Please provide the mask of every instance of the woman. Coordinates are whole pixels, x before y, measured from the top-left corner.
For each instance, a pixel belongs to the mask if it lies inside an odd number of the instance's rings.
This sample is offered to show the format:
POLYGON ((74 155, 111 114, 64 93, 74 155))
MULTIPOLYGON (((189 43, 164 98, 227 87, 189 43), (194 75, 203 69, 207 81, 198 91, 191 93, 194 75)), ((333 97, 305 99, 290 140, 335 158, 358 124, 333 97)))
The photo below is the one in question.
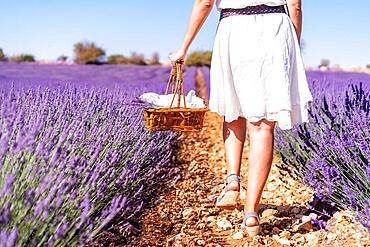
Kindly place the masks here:
MULTIPOLYGON (((247 127, 248 128, 250 148, 249 157, 247 195, 244 210, 244 218, 241 228, 247 231, 250 236, 257 235, 260 231, 258 209, 260 199, 272 165, 274 140, 274 131, 276 123, 283 130, 291 129, 295 125, 308 121, 308 102, 313 100, 309 90, 299 46, 302 26, 301 0, 216 0, 217 9, 221 12, 213 49, 210 77, 210 89, 209 110, 224 116, 223 129, 223 136, 227 166, 227 176, 224 190, 217 199, 216 206, 227 209, 235 208, 239 196, 240 184, 240 168, 247 127)), ((190 45, 211 11, 214 0, 195 0, 186 35, 180 49, 176 52, 170 55, 171 64, 184 60, 190 45)))

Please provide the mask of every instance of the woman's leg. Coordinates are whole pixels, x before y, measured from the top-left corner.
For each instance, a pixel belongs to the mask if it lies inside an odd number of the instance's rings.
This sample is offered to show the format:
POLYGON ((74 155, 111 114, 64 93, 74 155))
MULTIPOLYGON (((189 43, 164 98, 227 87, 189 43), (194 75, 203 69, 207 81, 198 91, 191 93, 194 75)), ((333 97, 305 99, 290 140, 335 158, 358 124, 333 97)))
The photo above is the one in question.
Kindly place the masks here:
MULTIPOLYGON (((258 122, 247 122, 250 148, 249 153, 248 176, 247 198, 246 201, 245 210, 246 212, 253 211, 258 211, 259 202, 266 182, 270 172, 273 157, 274 135, 274 130, 276 122, 273 122, 263 119, 258 122)), ((257 225, 258 223, 254 217, 249 217, 246 222, 246 226, 250 226, 257 225)))
MULTIPOLYGON (((240 117, 236 120, 229 123, 225 122, 225 118, 224 116, 223 129, 223 137, 225 149, 225 153, 227 165, 227 175, 234 174, 240 175, 240 169, 243 150, 246 134, 246 120, 244 117, 240 117)), ((239 185, 237 181, 232 181, 227 188, 230 190, 234 190, 239 191, 239 185)))

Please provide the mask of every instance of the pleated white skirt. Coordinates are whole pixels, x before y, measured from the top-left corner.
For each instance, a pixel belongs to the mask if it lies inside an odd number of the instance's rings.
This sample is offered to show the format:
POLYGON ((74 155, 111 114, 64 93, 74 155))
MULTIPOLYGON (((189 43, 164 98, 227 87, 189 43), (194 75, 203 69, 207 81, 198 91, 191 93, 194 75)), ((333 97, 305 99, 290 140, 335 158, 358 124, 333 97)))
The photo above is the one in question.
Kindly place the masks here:
POLYGON ((264 118, 271 121, 277 121, 277 126, 283 130, 290 129, 295 125, 308 121, 308 102, 313 100, 308 85, 300 49, 294 27, 289 16, 283 13, 269 13, 257 15, 242 15, 226 17, 219 22, 214 43, 210 74, 210 90, 209 109, 225 117, 225 122, 231 122, 241 116, 252 122, 256 122, 264 118))

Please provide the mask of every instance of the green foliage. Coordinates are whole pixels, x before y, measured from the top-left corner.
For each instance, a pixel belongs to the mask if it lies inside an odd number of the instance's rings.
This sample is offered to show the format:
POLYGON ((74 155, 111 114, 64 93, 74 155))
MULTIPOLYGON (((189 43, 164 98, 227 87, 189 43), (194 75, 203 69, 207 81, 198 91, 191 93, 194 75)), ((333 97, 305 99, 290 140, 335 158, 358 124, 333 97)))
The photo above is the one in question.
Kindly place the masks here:
POLYGON ((109 64, 129 64, 129 58, 125 57, 125 56, 117 54, 113 54, 108 57, 107 62, 109 64))
POLYGON ((103 48, 96 46, 94 42, 79 42, 74 45, 74 50, 75 62, 79 64, 99 64, 103 62, 103 59, 105 55, 105 51, 103 48))
POLYGON ((185 63, 185 65, 190 66, 198 66, 196 67, 206 66, 210 67, 211 65, 212 52, 210 51, 206 51, 202 52, 200 51, 196 51, 191 53, 187 56, 185 63))
POLYGON ((2 48, 0 48, 0 61, 4 61, 6 58, 6 57, 4 53, 2 48))
POLYGON ((124 64, 143 65, 147 65, 147 63, 145 61, 144 55, 133 52, 130 57, 127 57, 123 55, 117 54, 110 55, 107 60, 107 63, 110 64, 124 64))
POLYGON ((18 63, 23 62, 35 62, 35 57, 33 55, 29 54, 18 54, 20 55, 15 55, 10 57, 10 62, 14 62, 18 63))

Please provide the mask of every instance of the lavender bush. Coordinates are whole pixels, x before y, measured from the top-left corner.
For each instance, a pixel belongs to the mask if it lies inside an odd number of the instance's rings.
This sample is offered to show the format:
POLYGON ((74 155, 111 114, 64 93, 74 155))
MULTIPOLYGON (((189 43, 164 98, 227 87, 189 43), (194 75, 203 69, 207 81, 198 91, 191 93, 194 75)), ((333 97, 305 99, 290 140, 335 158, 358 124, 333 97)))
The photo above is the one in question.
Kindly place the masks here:
POLYGON ((150 132, 145 129, 143 118, 143 107, 148 106, 136 100, 139 93, 152 91, 163 94, 169 68, 149 67, 142 71, 134 66, 121 67, 117 66, 71 66, 1 65, 0 80, 3 89, 0 94, 0 246, 67 246, 82 245, 94 237, 117 216, 127 229, 132 229, 131 223, 160 185, 173 182, 178 178, 179 170, 171 163, 179 135, 172 132, 150 132), (10 81, 14 81, 15 86, 10 87, 10 81))
POLYGON ((208 100, 210 96, 210 68, 207 66, 203 66, 201 67, 200 68, 200 69, 208 85, 206 89, 208 100))
MULTIPOLYGON (((330 214, 327 208, 346 209, 351 210, 360 222, 370 230, 370 134, 369 130, 370 124, 370 76, 365 74, 347 73, 332 73, 312 72, 308 73, 310 86, 314 96, 314 101, 309 110, 310 122, 295 126, 292 131, 283 131, 277 128, 275 133, 276 149, 281 156, 283 163, 280 168, 287 171, 295 177, 300 179, 314 190, 316 200, 330 207, 322 207, 322 213, 330 214)), ((315 207, 321 207, 318 203, 315 207)))

